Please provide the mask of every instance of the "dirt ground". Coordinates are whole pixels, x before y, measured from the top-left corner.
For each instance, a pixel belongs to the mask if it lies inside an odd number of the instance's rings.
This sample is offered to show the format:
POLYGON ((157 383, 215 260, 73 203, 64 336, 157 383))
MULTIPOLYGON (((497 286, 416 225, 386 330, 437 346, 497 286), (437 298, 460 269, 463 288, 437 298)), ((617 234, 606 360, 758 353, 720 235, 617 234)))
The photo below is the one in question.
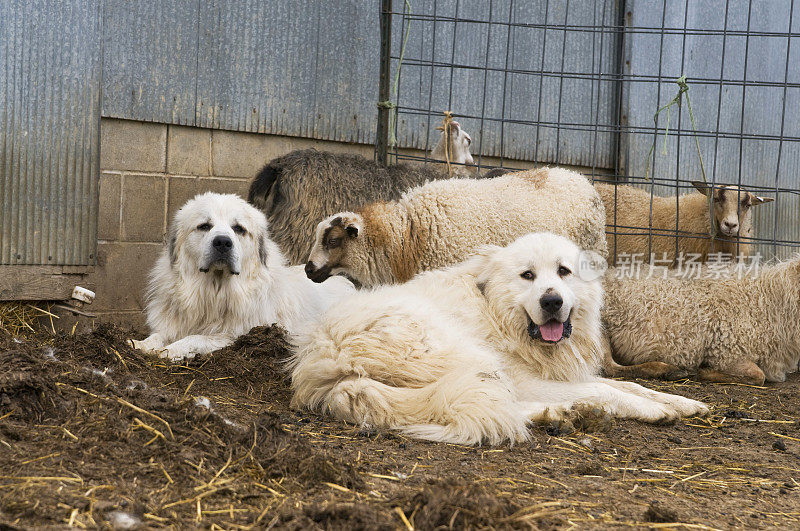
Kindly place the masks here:
POLYGON ((800 377, 769 387, 645 381, 646 386, 707 401, 714 414, 658 427, 630 421, 602 422, 568 434, 551 427, 534 427, 530 443, 497 447, 470 447, 414 441, 387 431, 364 431, 328 418, 288 409, 290 393, 280 363, 287 349, 279 329, 257 328, 230 348, 180 366, 139 354, 124 344, 130 332, 102 324, 90 333, 53 335, 42 332, 22 340, 0 335, 0 529, 76 526, 126 529, 160 527, 333 529, 560 528, 799 528, 800 516, 800 377))

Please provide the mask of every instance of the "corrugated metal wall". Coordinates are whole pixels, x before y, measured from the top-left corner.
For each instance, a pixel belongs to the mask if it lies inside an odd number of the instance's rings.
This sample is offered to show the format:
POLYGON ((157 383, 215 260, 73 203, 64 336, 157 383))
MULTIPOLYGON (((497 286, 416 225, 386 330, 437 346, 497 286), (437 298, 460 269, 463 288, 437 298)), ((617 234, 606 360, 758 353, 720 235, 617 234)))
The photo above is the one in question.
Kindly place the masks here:
POLYGON ((101 56, 99 0, 3 0, 0 4, 0 171, 2 175, 0 194, 0 264, 88 265, 94 262, 97 223, 101 56))
POLYGON ((378 3, 350 0, 332 3, 309 0, 211 0, 155 0, 131 3, 127 0, 105 0, 105 39, 103 116, 233 130, 277 134, 349 142, 374 143, 375 133, 379 54, 378 39, 378 3))
MULTIPOLYGON (((636 0, 628 3, 626 26, 636 28, 625 35, 625 59, 630 65, 625 75, 632 80, 623 85, 623 115, 628 118, 621 142, 621 158, 627 176, 644 176, 654 139, 654 113, 674 97, 678 89, 674 81, 684 72, 688 78, 689 92, 708 180, 765 188, 759 194, 777 197, 776 202, 753 209, 758 238, 800 242, 800 194, 775 190, 800 188, 800 24, 800 5, 791 10, 791 0, 759 0, 727 3, 718 1, 676 3, 659 0, 636 0)), ((701 172, 689 115, 685 106, 672 108, 665 153, 663 131, 657 139, 655 162, 649 173, 663 179, 701 180, 701 172)), ((762 254, 787 257, 793 249, 761 245, 762 254)), ((675 187, 656 186, 657 195, 674 195, 675 187)), ((666 128, 666 111, 659 116, 659 128, 666 128)))
MULTIPOLYGON (((397 137, 400 146, 424 149, 435 142, 434 127, 441 121, 441 111, 450 110, 461 117, 457 119, 473 137, 473 153, 518 159, 613 168, 616 148, 616 86, 612 75, 619 69, 618 36, 609 28, 617 24, 618 2, 571 2, 549 0, 473 2, 454 0, 436 0, 431 2, 413 2, 413 17, 395 16, 392 30, 393 56, 399 56, 407 22, 409 30, 397 102, 400 108, 397 137), (592 27, 608 26, 609 31, 592 31, 592 27), (586 26, 586 31, 575 30, 573 26, 586 26), (437 114, 430 118, 428 110, 437 114)), ((403 2, 396 1, 394 11, 402 12, 403 2)))

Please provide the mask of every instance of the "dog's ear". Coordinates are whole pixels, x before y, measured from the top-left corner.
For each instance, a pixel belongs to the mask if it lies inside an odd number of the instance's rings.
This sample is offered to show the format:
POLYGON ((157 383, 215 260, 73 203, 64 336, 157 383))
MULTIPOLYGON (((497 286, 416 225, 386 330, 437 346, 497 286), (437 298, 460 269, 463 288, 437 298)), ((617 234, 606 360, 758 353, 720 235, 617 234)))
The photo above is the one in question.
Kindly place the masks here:
POLYGON ((268 257, 268 251, 267 247, 268 237, 266 231, 262 231, 258 239, 258 248, 259 258, 262 264, 266 266, 268 257))
POLYGON ((477 249, 474 255, 467 259, 464 263, 467 273, 473 275, 476 279, 478 286, 481 291, 488 280, 490 270, 489 266, 493 257, 501 247, 494 245, 483 245, 477 249))
POLYGON ((167 247, 171 265, 174 265, 177 259, 177 234, 176 223, 173 222, 170 226, 168 230, 167 237, 167 247))

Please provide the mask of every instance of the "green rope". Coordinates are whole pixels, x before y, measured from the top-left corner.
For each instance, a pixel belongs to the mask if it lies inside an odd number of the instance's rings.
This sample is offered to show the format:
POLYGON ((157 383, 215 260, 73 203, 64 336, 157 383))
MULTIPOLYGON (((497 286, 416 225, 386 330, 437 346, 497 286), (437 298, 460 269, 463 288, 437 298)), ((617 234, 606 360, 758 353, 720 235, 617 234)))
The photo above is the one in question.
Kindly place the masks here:
MULTIPOLYGON (((670 118, 670 110, 673 105, 681 106, 682 99, 685 95, 688 110, 693 131, 696 148, 700 165, 701 175, 704 183, 708 184, 702 156, 699 144, 695 122, 689 96, 689 87, 686 80, 686 76, 684 75, 676 80, 679 89, 676 95, 670 102, 658 109, 654 116, 654 122, 657 132, 657 120, 660 113, 665 110, 667 111, 667 120, 664 138, 664 146, 662 152, 663 156, 667 154, 667 146, 670 118)), ((649 180, 650 165, 657 141, 657 133, 647 157, 646 173, 645 180, 649 180)), ((710 215, 711 221, 710 233, 713 238, 716 234, 716 225, 714 216, 710 215)), ((712 211, 713 194, 708 194, 708 198, 709 210, 712 211)), ((652 163, 654 168, 655 161, 653 156, 652 163)))
MULTIPOLYGON (((395 133, 395 125, 397 118, 397 106, 391 101, 397 97, 400 73, 403 61, 410 28, 410 19, 406 25, 397 68, 390 93, 390 99, 385 101, 381 101, 377 103, 378 108, 390 110, 388 130, 389 130, 388 147, 395 147, 397 143, 397 139, 395 133)), ((408 0, 404 1, 404 15, 410 15, 411 11, 411 6, 408 0)))

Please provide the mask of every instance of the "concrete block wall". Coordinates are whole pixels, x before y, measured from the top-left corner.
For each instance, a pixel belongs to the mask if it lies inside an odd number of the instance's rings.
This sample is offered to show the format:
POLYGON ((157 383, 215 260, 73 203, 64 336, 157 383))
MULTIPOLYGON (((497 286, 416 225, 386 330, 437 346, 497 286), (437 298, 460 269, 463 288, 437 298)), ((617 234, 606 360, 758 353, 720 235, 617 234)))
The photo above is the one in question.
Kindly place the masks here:
POLYGON ((98 297, 88 310, 98 315, 100 320, 132 325, 145 333, 143 306, 148 273, 162 249, 168 224, 175 211, 194 195, 207 191, 238 194, 246 198, 251 179, 269 160, 293 150, 313 147, 329 151, 355 153, 371 158, 374 147, 297 138, 224 131, 104 118, 101 124, 101 164, 97 264, 86 283, 94 287, 98 297))

